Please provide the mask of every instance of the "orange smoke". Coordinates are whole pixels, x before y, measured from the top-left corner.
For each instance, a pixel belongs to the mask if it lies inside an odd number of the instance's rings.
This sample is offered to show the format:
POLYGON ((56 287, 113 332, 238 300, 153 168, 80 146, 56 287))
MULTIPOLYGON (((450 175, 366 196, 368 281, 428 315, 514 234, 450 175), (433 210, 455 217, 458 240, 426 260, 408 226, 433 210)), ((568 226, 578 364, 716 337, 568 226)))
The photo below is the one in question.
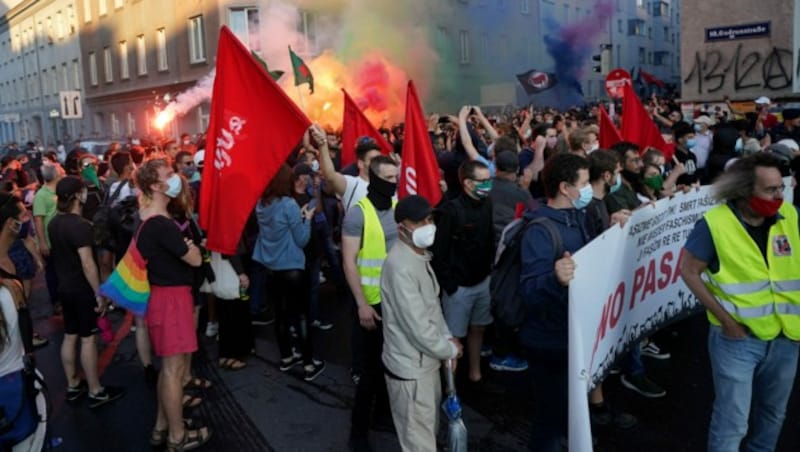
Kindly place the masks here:
POLYGON ((409 76, 380 53, 374 52, 366 55, 357 61, 346 64, 327 50, 319 56, 307 62, 314 79, 314 93, 310 95, 306 84, 295 88, 291 73, 284 77, 281 84, 286 92, 311 120, 319 123, 326 129, 340 130, 342 124, 343 104, 342 87, 346 90, 372 123, 377 127, 385 126, 389 127, 394 123, 403 121, 405 106, 405 89, 409 76))
POLYGON ((174 119, 175 115, 169 108, 158 113, 154 121, 154 125, 160 130, 161 130, 170 122, 174 119))

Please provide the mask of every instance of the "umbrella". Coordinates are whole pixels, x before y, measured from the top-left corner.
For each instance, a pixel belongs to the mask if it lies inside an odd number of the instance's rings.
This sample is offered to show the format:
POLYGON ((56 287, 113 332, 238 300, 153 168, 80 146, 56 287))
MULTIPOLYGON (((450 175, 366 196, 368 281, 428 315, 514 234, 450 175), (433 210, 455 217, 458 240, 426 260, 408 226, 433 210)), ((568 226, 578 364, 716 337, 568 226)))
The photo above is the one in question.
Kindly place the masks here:
POLYGON ((461 403, 456 393, 455 387, 453 365, 453 360, 447 360, 445 364, 446 392, 447 396, 442 403, 442 409, 449 420, 448 431, 448 452, 467 452, 467 431, 464 423, 461 417, 462 411, 461 403))

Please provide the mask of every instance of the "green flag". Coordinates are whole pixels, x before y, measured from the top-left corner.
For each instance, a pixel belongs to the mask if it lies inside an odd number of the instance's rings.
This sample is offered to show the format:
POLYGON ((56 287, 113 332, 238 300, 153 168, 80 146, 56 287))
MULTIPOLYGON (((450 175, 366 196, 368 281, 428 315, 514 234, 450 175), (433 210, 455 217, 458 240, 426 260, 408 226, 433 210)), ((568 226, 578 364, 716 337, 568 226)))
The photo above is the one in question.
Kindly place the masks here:
POLYGON ((310 93, 313 94, 314 90, 313 76, 310 71, 310 70, 303 60, 292 51, 291 47, 289 47, 290 56, 292 64, 295 80, 295 87, 305 83, 309 84, 310 93))
POLYGON ((276 82, 284 73, 284 71, 278 70, 274 71, 270 71, 268 67, 266 62, 261 58, 259 56, 255 51, 251 51, 252 56, 259 62, 276 82))

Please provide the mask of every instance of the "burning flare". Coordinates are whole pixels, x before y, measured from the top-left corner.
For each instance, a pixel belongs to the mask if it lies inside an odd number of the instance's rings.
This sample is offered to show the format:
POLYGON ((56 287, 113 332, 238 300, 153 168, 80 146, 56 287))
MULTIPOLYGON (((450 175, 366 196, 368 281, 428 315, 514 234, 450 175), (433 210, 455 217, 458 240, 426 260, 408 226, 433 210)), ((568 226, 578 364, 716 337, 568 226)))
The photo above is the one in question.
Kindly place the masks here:
POLYGON ((167 109, 158 113, 154 121, 155 127, 161 130, 170 122, 174 119, 175 115, 171 110, 167 109))

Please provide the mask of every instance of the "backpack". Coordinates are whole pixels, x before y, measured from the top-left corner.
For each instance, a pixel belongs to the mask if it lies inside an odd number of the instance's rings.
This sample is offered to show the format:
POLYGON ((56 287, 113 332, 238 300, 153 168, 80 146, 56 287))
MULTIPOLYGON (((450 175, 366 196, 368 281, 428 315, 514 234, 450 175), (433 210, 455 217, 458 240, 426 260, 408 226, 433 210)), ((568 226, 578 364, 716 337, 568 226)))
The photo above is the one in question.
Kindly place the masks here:
POLYGON ((113 237, 109 225, 109 220, 111 213, 113 203, 119 196, 122 190, 129 181, 121 180, 114 192, 110 196, 106 196, 92 218, 94 241, 95 246, 109 247, 113 249, 113 237))
POLYGON ((550 235, 554 251, 553 259, 557 261, 563 253, 563 246, 561 234, 551 220, 545 217, 538 217, 527 222, 524 218, 516 219, 504 228, 497 250, 495 265, 490 280, 491 307, 493 316, 502 324, 511 328, 517 328, 522 324, 525 318, 525 302, 518 290, 521 271, 521 246, 525 232, 534 224, 541 224, 550 235))

